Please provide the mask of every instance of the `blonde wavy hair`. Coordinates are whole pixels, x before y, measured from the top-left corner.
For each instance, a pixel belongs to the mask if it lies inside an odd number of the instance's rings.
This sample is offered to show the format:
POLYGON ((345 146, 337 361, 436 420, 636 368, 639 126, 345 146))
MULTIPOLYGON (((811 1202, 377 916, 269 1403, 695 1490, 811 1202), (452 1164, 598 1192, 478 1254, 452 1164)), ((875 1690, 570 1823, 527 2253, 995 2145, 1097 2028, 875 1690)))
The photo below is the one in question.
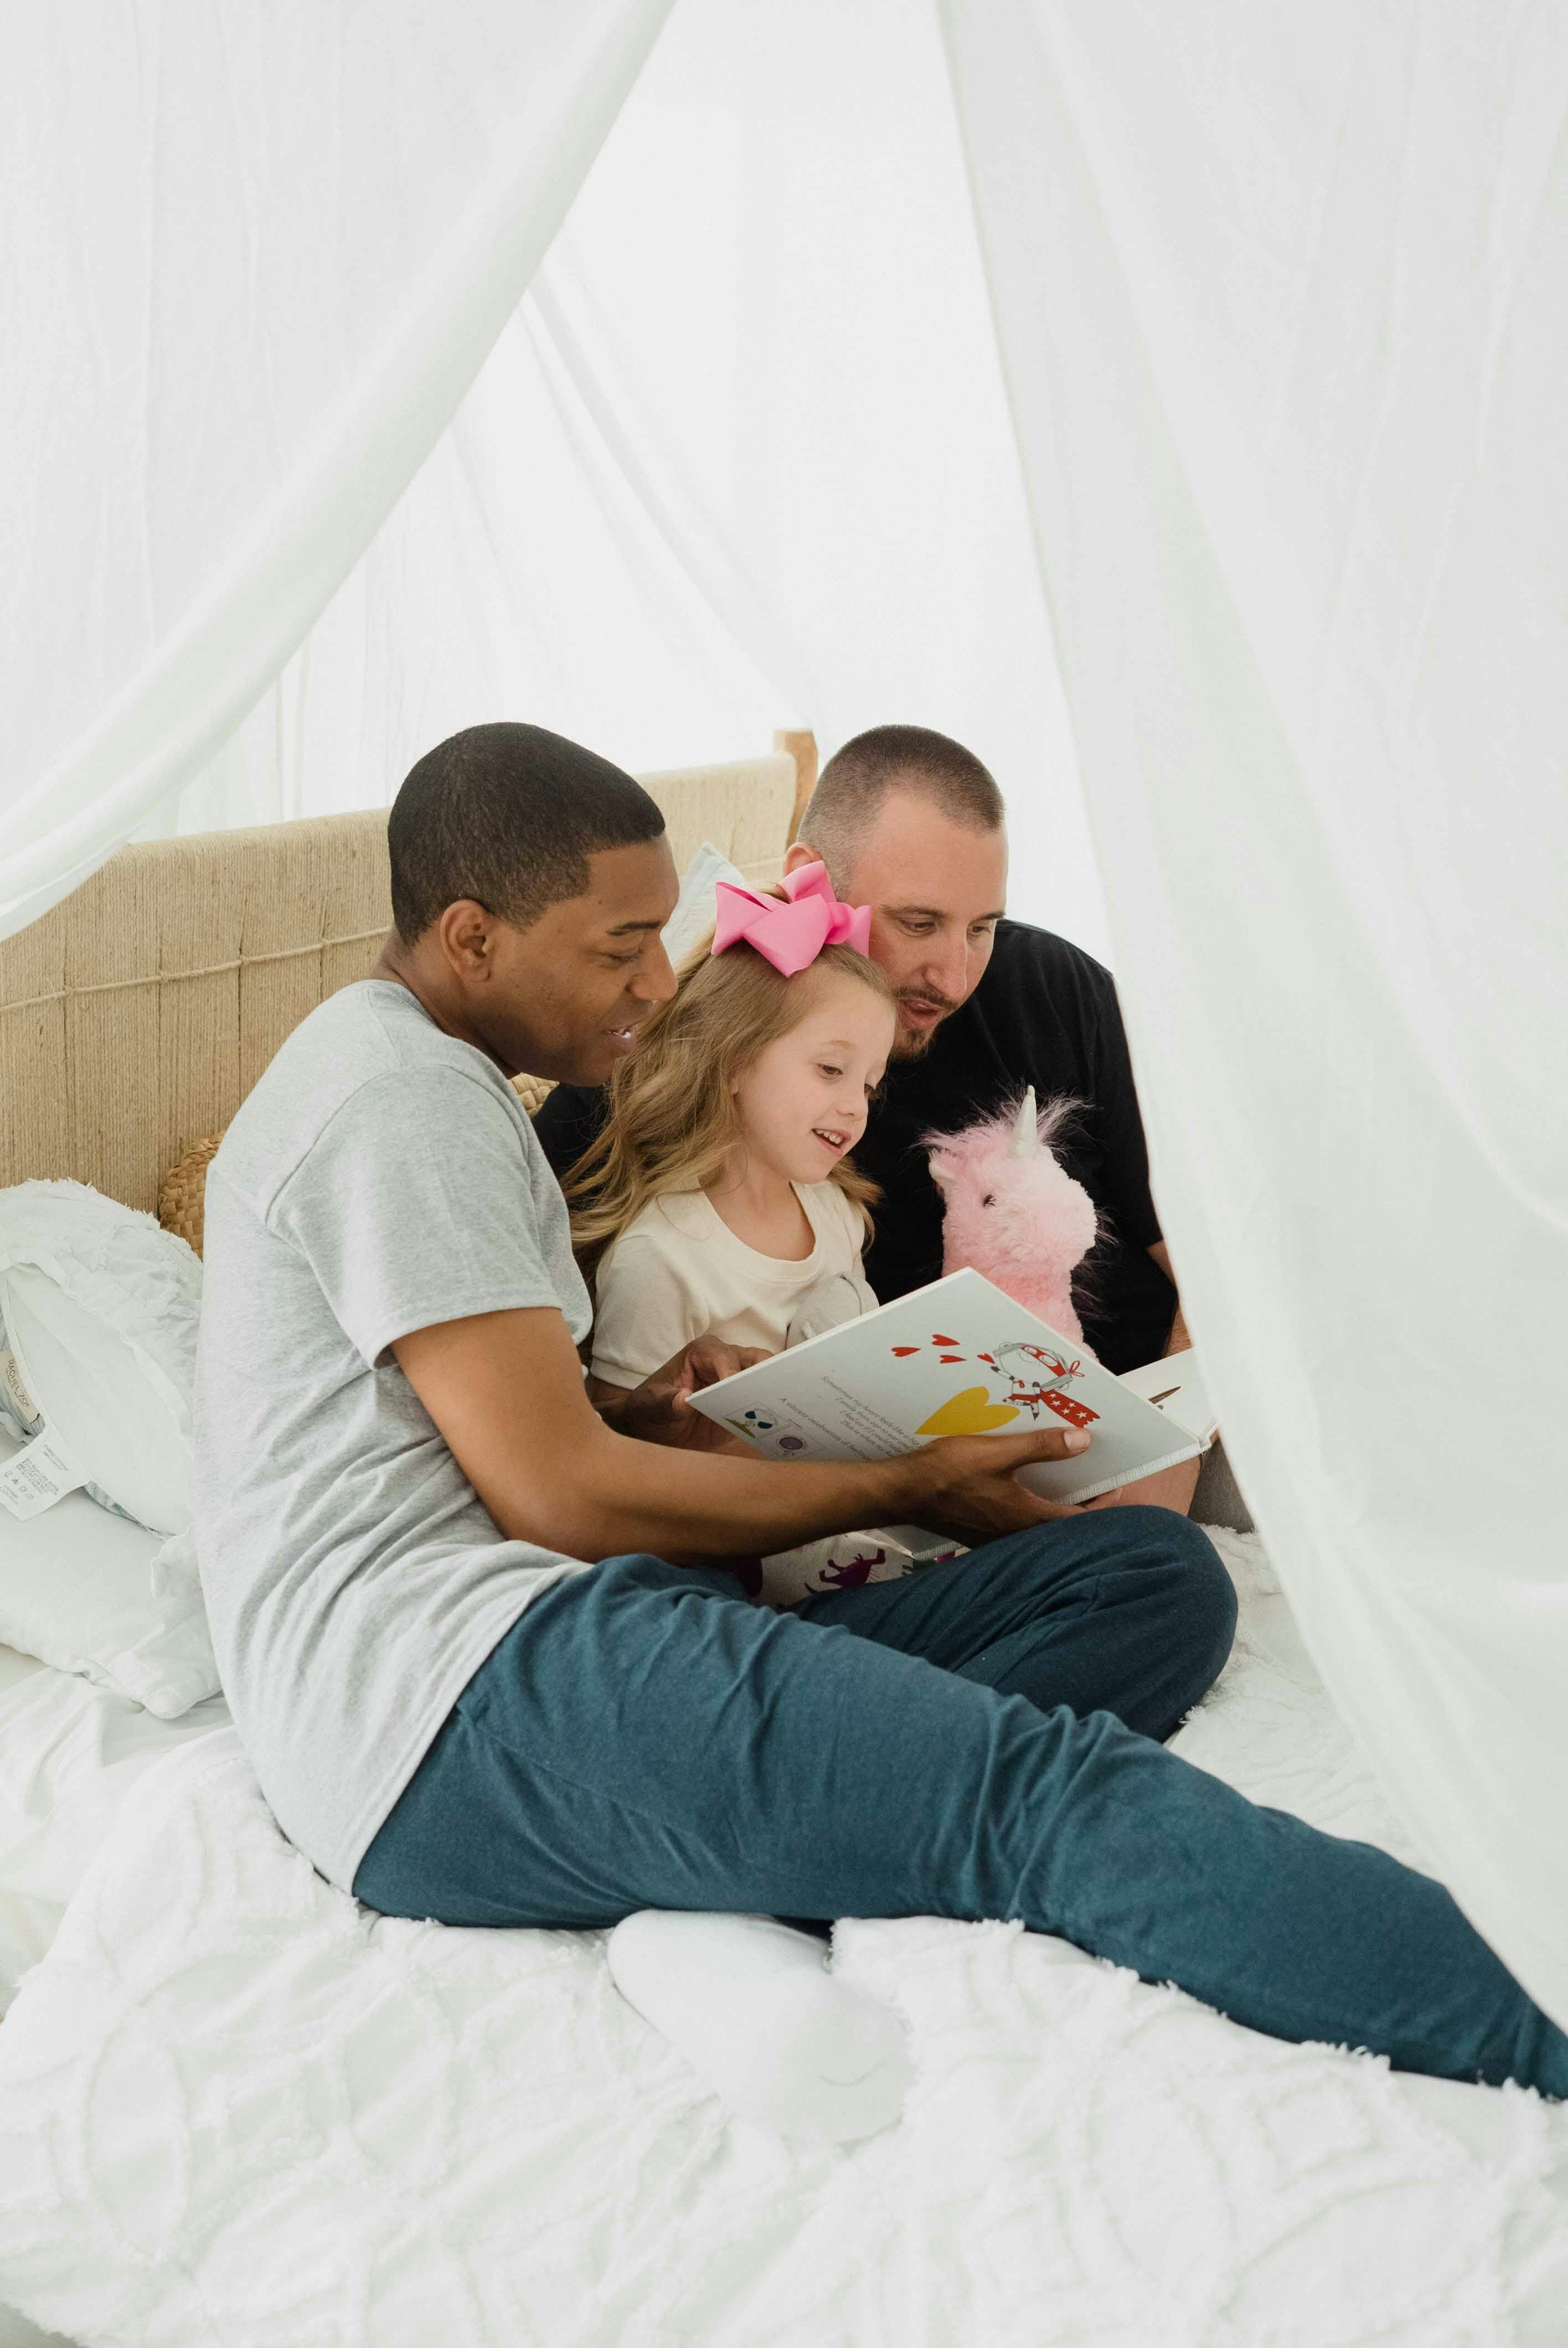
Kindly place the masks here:
MULTIPOLYGON (((710 932, 682 964, 676 994, 650 1016, 630 1056, 617 1066, 609 1083, 609 1115, 600 1133, 564 1177, 575 1253, 590 1283, 603 1253, 654 1197, 707 1187, 721 1176, 743 1137, 731 1086, 761 1051, 800 1022, 814 1003, 819 972, 852 978, 891 1004, 893 991, 879 966, 847 945, 825 947, 807 970, 787 979, 744 943, 712 957, 710 932)), ((828 1176, 859 1208, 870 1232, 870 1207, 881 1194, 846 1157, 828 1176)))

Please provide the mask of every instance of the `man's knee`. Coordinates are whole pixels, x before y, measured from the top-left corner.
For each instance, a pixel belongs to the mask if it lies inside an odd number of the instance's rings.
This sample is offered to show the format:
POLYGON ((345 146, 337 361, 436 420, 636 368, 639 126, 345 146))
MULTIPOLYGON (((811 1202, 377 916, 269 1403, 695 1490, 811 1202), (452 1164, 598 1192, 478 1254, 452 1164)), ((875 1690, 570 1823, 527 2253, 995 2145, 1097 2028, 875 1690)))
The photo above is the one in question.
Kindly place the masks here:
POLYGON ((1176 1576, 1175 1622, 1194 1683, 1193 1703, 1217 1677, 1230 1653, 1237 1620, 1237 1600, 1235 1585, 1215 1548, 1203 1529, 1163 1508, 1127 1510, 1122 1519, 1124 1529, 1133 1514, 1144 1520, 1139 1529, 1166 1569, 1176 1576))

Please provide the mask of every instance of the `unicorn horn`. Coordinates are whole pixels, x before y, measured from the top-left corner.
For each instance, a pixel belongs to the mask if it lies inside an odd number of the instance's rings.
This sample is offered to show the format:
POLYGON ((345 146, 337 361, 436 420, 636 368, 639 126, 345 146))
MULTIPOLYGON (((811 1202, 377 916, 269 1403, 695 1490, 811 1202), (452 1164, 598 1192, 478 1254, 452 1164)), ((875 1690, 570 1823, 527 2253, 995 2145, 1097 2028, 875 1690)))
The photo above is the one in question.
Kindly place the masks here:
POLYGON ((1018 1159, 1027 1159, 1038 1154, 1039 1147, 1035 1091, 1031 1085, 1027 1089, 1020 1108, 1009 1151, 1009 1156, 1018 1159))

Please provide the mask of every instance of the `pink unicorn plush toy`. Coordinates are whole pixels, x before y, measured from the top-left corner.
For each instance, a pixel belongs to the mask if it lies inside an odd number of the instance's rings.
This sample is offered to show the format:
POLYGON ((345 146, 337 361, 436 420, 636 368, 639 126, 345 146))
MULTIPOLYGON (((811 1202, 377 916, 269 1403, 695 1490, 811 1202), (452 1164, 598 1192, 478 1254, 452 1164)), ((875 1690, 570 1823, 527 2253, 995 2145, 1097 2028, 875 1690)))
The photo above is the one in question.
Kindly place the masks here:
POLYGON ((1086 1191, 1059 1163, 1049 1144, 1073 1103, 1057 1100, 1038 1117, 1032 1086, 1016 1112, 1007 1110, 956 1134, 926 1136, 931 1176, 945 1197, 943 1273, 974 1268, 1075 1345, 1082 1343, 1081 1328, 1071 1297, 1071 1274, 1093 1244, 1097 1227, 1095 1209, 1086 1191))

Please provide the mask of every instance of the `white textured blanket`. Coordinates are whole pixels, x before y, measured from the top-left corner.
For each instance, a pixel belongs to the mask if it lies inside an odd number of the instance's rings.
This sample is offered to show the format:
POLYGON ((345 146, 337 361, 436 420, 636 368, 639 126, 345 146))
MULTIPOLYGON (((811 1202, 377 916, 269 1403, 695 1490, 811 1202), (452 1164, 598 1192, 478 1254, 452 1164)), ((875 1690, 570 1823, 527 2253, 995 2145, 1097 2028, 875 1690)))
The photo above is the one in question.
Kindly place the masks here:
MULTIPOLYGON (((1554 2348, 1568 2338, 1568 2112, 1530 2096, 1392 2077, 1378 2062, 1266 2040, 1042 1937, 925 1921, 842 1927, 838 1963, 906 2014, 919 2076, 902 2123, 880 2139, 831 2152, 784 2146, 723 2116, 682 2063, 616 1995, 596 1935, 479 1932, 371 1920, 282 1843, 229 1730, 159 1763, 0 2031, 0 2299, 97 2348, 1554 2348)), ((1245 1595, 1237 1657, 1181 1741, 1190 1758, 1323 1825, 1400 1847, 1271 1589, 1255 1543, 1217 1536, 1245 1595)))

